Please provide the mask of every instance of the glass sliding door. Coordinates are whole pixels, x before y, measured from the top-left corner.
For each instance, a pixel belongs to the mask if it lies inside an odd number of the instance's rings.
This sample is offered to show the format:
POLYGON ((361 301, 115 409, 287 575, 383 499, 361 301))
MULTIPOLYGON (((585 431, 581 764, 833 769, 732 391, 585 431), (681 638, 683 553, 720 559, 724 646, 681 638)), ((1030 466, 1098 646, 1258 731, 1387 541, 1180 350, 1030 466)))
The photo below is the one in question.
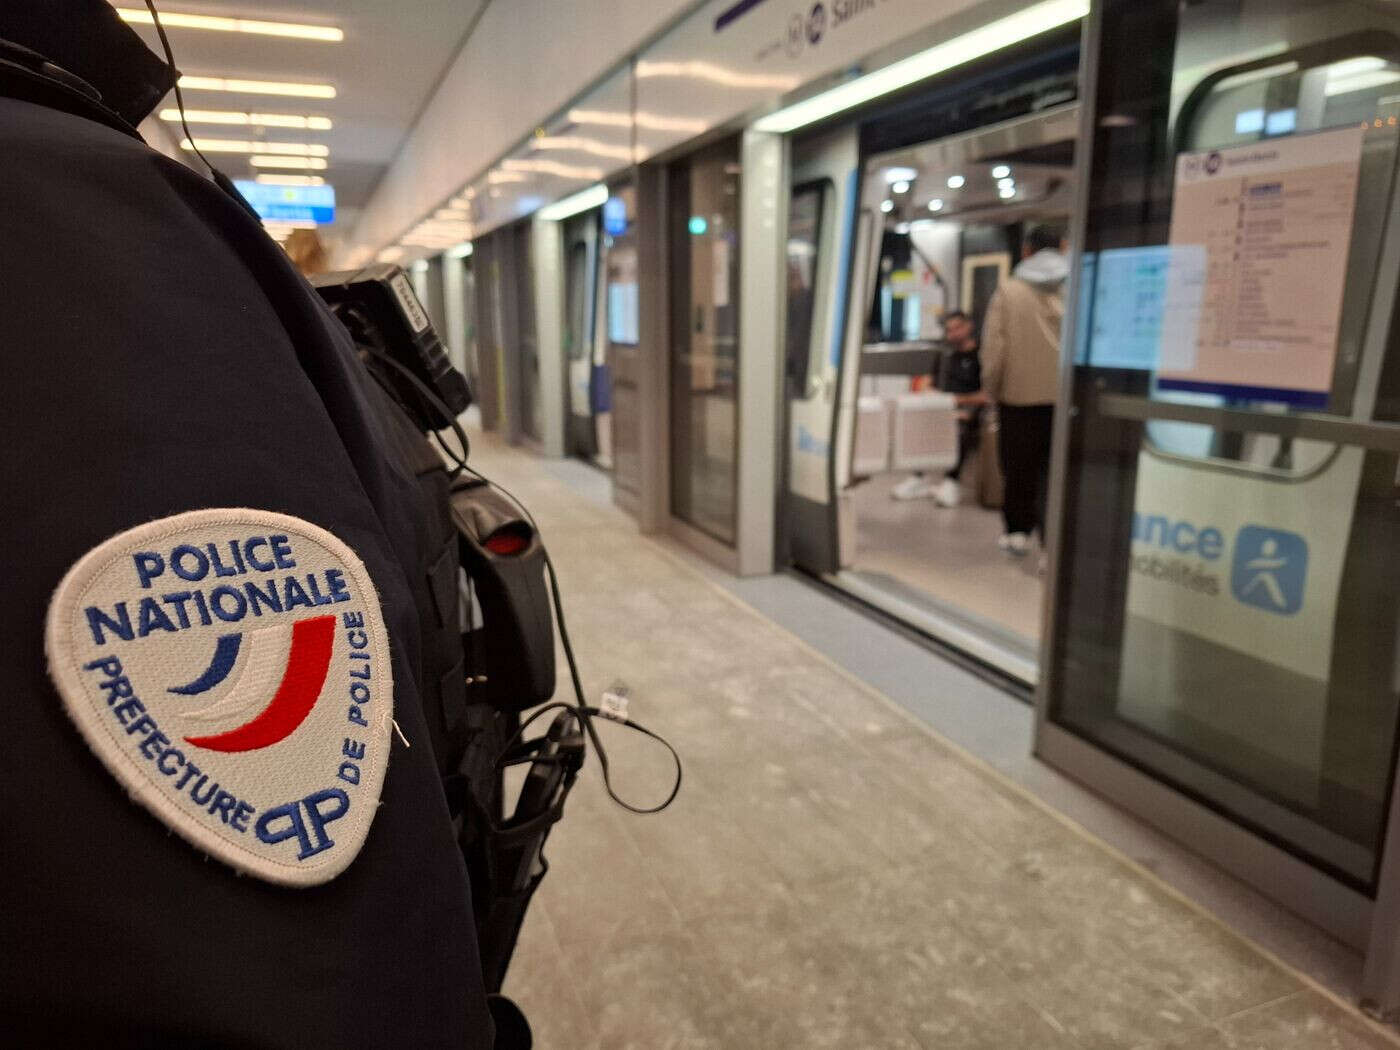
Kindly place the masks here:
POLYGON ((595 354, 592 385, 600 463, 612 469, 615 495, 633 512, 641 492, 641 383, 644 370, 640 325, 640 295, 638 207, 636 186, 630 184, 614 187, 602 210, 603 248, 602 330, 595 354))
POLYGON ((1065 429, 1065 475, 1042 755, 1053 753, 1054 733, 1064 732, 1176 791, 1363 895, 1375 894, 1393 773, 1400 680, 1400 362, 1393 317, 1400 253, 1396 177, 1400 124, 1400 11, 1350 2, 1107 0, 1101 14, 1093 152, 1072 336, 1072 414, 1065 429))
POLYGON ((563 227, 565 308, 563 337, 565 357, 567 399, 566 453, 597 462, 598 450, 592 391, 593 359, 597 336, 598 279, 600 248, 600 212, 595 210, 568 219, 563 227))
POLYGON ((536 320, 530 222, 526 221, 510 227, 515 330, 514 337, 516 393, 515 406, 521 435, 533 442, 541 441, 540 414, 540 367, 536 320))
POLYGON ((671 166, 668 182, 671 324, 671 515, 727 545, 734 545, 736 524, 737 404, 740 170, 737 138, 704 149, 671 166))

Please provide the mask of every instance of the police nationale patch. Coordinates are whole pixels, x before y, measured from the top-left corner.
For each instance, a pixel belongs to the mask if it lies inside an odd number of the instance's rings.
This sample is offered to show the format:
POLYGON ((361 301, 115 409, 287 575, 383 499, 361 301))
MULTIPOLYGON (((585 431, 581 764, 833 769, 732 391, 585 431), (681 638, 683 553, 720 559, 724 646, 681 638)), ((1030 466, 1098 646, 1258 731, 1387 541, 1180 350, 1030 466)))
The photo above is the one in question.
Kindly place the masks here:
POLYGON ((363 564, 347 546, 324 529, 290 516, 248 509, 209 509, 179 514, 123 532, 88 553, 63 577, 49 608, 45 637, 50 673, 71 717, 90 746, 130 794, 189 842, 239 870, 280 884, 303 886, 323 883, 343 871, 358 854, 374 817, 388 760, 392 719, 392 680, 387 636, 374 587, 363 564))

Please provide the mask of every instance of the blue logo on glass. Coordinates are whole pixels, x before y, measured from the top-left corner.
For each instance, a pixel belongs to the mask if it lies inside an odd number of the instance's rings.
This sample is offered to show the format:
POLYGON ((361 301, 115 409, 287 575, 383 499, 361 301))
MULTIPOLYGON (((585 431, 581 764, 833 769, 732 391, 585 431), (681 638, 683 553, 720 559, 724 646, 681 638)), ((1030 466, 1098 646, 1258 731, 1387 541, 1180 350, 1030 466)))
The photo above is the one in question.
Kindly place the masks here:
POLYGON ((1308 545, 1303 537, 1295 533, 1253 525, 1242 527, 1236 537, 1231 582, 1232 593, 1240 602, 1280 615, 1295 615, 1302 606, 1308 559, 1308 545))

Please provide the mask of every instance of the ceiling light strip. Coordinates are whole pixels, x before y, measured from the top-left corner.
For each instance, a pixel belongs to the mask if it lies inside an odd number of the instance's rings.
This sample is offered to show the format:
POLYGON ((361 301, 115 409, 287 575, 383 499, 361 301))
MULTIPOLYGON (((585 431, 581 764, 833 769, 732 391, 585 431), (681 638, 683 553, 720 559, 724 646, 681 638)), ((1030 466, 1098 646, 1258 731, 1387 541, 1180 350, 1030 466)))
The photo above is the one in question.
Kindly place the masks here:
POLYGON ((709 124, 701 118, 672 117, 640 111, 634 115, 626 111, 592 110, 576 108, 568 111, 567 116, 568 121, 577 124, 617 127, 631 127, 634 123, 639 128, 650 130, 701 133, 708 130, 709 124))
POLYGON ((1017 12, 780 110, 756 121, 754 127, 760 131, 784 133, 806 126, 1038 35, 1074 22, 1088 14, 1088 0, 1044 0, 1017 12))
POLYGON ((329 157, 329 147, 323 144, 255 141, 201 138, 195 139, 193 145, 188 138, 181 138, 181 149, 190 150, 197 148, 200 152, 213 153, 233 153, 268 154, 315 157, 329 157))
MULTIPOLYGON (((339 27, 172 12, 161 12, 160 17, 161 25, 171 28, 182 28, 274 36, 329 42, 342 42, 345 35, 339 27)), ((151 13, 146 9, 116 7, 117 14, 127 23, 149 25, 154 23, 151 13)))
MULTIPOLYGON (((333 125, 329 117, 317 116, 307 116, 291 114, 275 114, 232 111, 191 109, 184 112, 187 122, 225 125, 279 127, 312 130, 331 130, 333 125)), ((161 120, 174 123, 180 122, 181 114, 177 108, 165 108, 158 113, 161 120)))
POLYGON ((292 186, 318 186, 326 184, 324 177, 317 175, 308 175, 273 173, 263 174, 256 174, 254 181, 261 184, 292 186))
POLYGON ((209 91, 325 99, 336 98, 336 88, 330 84, 283 82, 202 76, 181 75, 179 83, 182 90, 209 91))
POLYGON ((255 155, 249 158, 249 163, 255 167, 272 167, 305 170, 321 171, 327 168, 327 162, 324 158, 314 157, 255 155))
POLYGON ((640 78, 667 77, 688 78, 706 81, 734 88, 764 89, 785 91, 795 89, 801 82, 800 76, 781 74, 755 74, 739 72, 705 60, 661 61, 640 60, 635 65, 636 76, 640 78))
POLYGON ((538 213, 540 218, 553 221, 562 220, 585 211, 602 206, 609 197, 608 187, 603 182, 564 198, 540 209, 538 213))
POLYGON ((563 178, 591 180, 603 179, 604 172, 596 167, 583 167, 542 159, 505 158, 500 165, 507 173, 530 172, 553 175, 563 178))
POLYGON ((551 150, 560 150, 582 152, 606 158, 631 161, 634 155, 631 146, 611 144, 598 139, 579 136, 546 136, 534 137, 530 143, 531 149, 536 151, 551 150))

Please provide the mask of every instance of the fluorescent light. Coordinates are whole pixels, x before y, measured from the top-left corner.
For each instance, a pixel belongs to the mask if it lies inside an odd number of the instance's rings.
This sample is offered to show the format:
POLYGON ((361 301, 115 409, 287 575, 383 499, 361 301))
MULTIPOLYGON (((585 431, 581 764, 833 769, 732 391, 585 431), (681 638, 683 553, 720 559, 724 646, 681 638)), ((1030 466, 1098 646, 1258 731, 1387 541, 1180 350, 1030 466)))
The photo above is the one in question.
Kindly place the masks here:
POLYGON ((568 112, 566 119, 572 123, 620 127, 631 127, 633 123, 633 115, 625 111, 612 111, 573 109, 568 112))
POLYGON ((409 231, 411 236, 424 236, 446 238, 456 242, 469 238, 473 231, 470 223, 453 223, 435 222, 430 220, 419 224, 409 231))
POLYGON ((603 157, 631 161, 633 157, 633 152, 630 146, 614 145, 595 139, 579 136, 540 136, 531 140, 531 148, 535 150, 548 150, 553 149, 583 152, 603 157))
POLYGON ((436 210, 433 217, 437 220, 469 220, 471 216, 469 211, 465 209, 450 207, 444 207, 436 210))
POLYGON ((1214 85, 1213 89, 1216 93, 1232 90, 1250 83, 1282 76, 1297 72, 1298 66, 1297 61, 1288 61, 1237 74, 1223 78, 1214 85))
POLYGON ((1014 188, 1015 182, 1013 178, 1007 177, 999 179, 997 184, 999 189, 1003 189, 1014 188))
POLYGON ((193 143, 187 138, 181 138, 181 149, 191 150, 197 147, 200 152, 231 153, 254 153, 299 156, 328 157, 330 148, 322 144, 253 141, 197 138, 193 143))
MULTIPOLYGON (((227 125, 281 127, 314 130, 331 130, 333 124, 329 118, 317 116, 305 116, 290 114, 272 114, 190 109, 185 111, 184 119, 190 123, 206 123, 227 125)), ((181 114, 178 108, 167 108, 160 111, 159 118, 176 124, 181 121, 181 114)))
MULTIPOLYGON (((164 27, 185 28, 264 35, 333 42, 343 41, 343 31, 337 27, 171 12, 161 12, 160 21, 164 27)), ((144 9, 116 7, 116 13, 127 23, 153 25, 151 13, 144 9)))
POLYGON ((1328 69, 1324 95, 1330 96, 1378 87, 1400 80, 1400 74, 1390 67, 1386 60, 1376 56, 1363 56, 1334 63, 1328 69))
POLYGON ((548 220, 561 220, 602 205, 609 198, 608 189, 605 184, 600 183, 544 207, 538 213, 540 218, 548 220))
POLYGON ((700 60, 672 61, 651 61, 641 60, 635 64, 635 75, 640 78, 661 77, 680 77, 707 81, 728 87, 741 88, 754 88, 785 91, 795 89, 801 81, 801 77, 790 75, 751 74, 738 72, 716 64, 700 60))
POLYGON ((756 130, 768 132, 789 132, 883 96, 907 86, 1084 17, 1089 9, 1088 0, 1045 0, 1017 12, 761 118, 754 125, 756 130))
POLYGON ((318 186, 326 184, 323 176, 273 173, 275 174, 256 174, 254 181, 261 184, 293 186, 318 186))
POLYGON ((885 199, 880 203, 880 209, 882 213, 888 213, 892 211, 894 206, 893 200, 885 199))
POLYGON ((1016 189, 1012 186, 1000 188, 998 192, 1000 197, 1003 199, 1008 199, 1013 198, 1016 194, 1016 189))
POLYGON ((1378 71, 1371 73, 1355 75, 1341 80, 1328 79, 1324 92, 1325 96, 1330 96, 1390 85, 1400 80, 1400 72, 1390 71, 1378 71))
POLYGON ((649 130, 687 132, 698 134, 708 130, 709 124, 702 119, 692 118, 671 117, 642 111, 636 111, 634 122, 637 127, 649 130))
POLYGON ((1386 60, 1378 56, 1360 56, 1331 64, 1327 69, 1328 79, 1343 78, 1365 73, 1375 72, 1386 68, 1388 64, 1386 60))
POLYGON ((1011 170, 1010 166, 1004 164, 1000 164, 992 167, 991 174, 994 179, 1005 179, 1011 175, 1011 170))
POLYGON ((910 225, 908 222, 900 222, 895 225, 894 232, 898 235, 905 235, 909 233, 910 225))
POLYGON ((911 184, 907 181, 901 181, 903 180, 892 183, 891 187, 892 193, 901 194, 908 192, 911 184))
POLYGON ((955 189, 962 188, 965 184, 966 180, 964 176, 960 174, 956 174, 948 177, 947 184, 948 188, 955 189))
POLYGON ((597 167, 585 167, 565 164, 551 160, 537 159, 505 158, 500 165, 508 172, 534 172, 553 175, 564 178, 594 180, 602 179, 604 172, 597 167))
POLYGON ((909 182, 915 179, 919 173, 912 167, 896 166, 885 169, 884 178, 887 184, 891 184, 899 182, 909 182))
POLYGON ((944 200, 936 198, 931 200, 930 200, 927 206, 928 210, 935 212, 942 210, 944 206, 944 200))
POLYGON ((652 130, 686 132, 698 134, 708 130, 709 124, 701 119, 693 118, 671 117, 639 111, 634 114, 624 111, 572 109, 567 112, 567 118, 571 123, 619 127, 637 127, 652 130))
POLYGON ((469 257, 473 254, 473 244, 469 241, 460 244, 450 249, 447 253, 448 257, 454 259, 461 259, 469 257))
POLYGON ((376 256, 376 262, 393 263, 400 261, 404 253, 403 248, 396 246, 390 246, 380 251, 376 256))
POLYGON ((525 174, 521 172, 496 170, 487 173, 487 182, 492 185, 506 183, 519 183, 529 181, 529 177, 525 174))
POLYGON ((336 97, 336 88, 328 84, 282 82, 182 75, 178 83, 183 90, 208 91, 329 99, 336 97))
POLYGON ((317 171, 326 170, 327 162, 324 158, 316 157, 282 156, 254 155, 248 160, 253 167, 274 167, 298 170, 310 170, 317 171))

